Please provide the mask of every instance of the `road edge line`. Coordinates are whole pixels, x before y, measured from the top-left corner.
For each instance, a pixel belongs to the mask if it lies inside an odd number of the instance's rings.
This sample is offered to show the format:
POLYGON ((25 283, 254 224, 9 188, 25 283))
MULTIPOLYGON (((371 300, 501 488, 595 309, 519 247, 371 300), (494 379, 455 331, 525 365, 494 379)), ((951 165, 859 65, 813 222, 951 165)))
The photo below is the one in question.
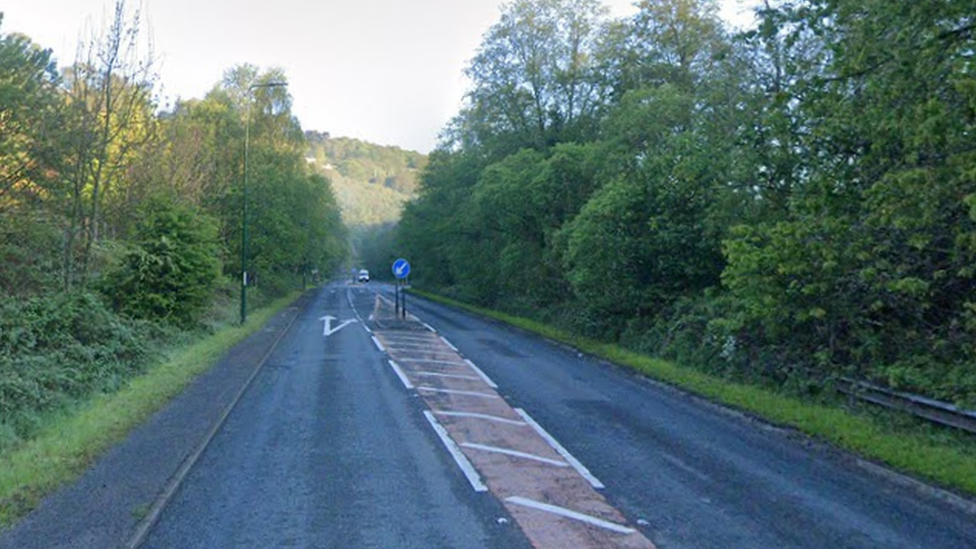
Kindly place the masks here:
POLYGON ((137 526, 134 534, 125 545, 125 549, 137 549, 143 545, 149 533, 159 520, 163 511, 181 487, 185 479, 216 436, 236 406, 263 368, 267 361, 298 318, 312 300, 310 298, 295 314, 269 348, 244 384, 238 391, 233 399, 223 411, 198 447, 183 463, 151 506, 146 516, 137 526))

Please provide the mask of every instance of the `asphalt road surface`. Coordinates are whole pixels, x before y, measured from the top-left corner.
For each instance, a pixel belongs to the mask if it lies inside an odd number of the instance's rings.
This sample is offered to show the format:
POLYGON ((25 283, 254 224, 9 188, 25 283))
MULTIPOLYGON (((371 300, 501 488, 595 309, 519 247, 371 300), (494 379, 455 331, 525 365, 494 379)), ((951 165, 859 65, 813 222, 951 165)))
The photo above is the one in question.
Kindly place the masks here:
MULTIPOLYGON (((151 528, 143 548, 566 548, 756 549, 805 548, 976 548, 976 516, 933 494, 871 470, 845 454, 806 441, 803 437, 767 426, 523 332, 410 296, 406 320, 395 314, 389 286, 336 284, 323 288, 307 300, 254 381, 151 528)), ((27 521, 38 532, 58 526, 37 518, 27 521)), ((97 547, 67 542, 46 547, 97 547)), ((114 482, 102 472, 98 485, 114 482)), ((57 505, 44 507, 56 517, 57 505)))

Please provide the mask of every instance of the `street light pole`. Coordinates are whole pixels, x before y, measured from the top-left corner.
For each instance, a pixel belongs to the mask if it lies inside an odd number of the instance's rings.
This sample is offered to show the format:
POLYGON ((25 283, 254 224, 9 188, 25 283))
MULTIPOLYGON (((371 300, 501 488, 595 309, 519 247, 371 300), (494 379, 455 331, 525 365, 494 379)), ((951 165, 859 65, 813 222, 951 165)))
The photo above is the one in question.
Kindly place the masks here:
POLYGON ((241 249, 241 272, 240 321, 242 325, 246 322, 247 312, 247 287, 249 283, 247 268, 248 244, 249 240, 248 229, 248 169, 249 147, 249 131, 252 99, 251 92, 257 88, 283 87, 288 85, 284 82, 270 82, 266 83, 259 83, 250 85, 247 90, 247 104, 245 126, 244 157, 242 204, 242 226, 241 249))

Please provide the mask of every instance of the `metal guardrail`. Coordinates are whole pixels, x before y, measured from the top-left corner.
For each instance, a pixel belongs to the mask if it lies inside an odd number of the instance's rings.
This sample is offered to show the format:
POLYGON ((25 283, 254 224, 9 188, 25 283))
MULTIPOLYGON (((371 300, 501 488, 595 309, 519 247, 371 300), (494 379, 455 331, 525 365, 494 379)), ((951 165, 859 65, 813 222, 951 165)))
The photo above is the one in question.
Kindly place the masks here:
POLYGON ((902 411, 921 418, 946 426, 976 434, 976 411, 962 409, 950 404, 920 396, 895 391, 865 382, 861 382, 849 379, 842 379, 837 382, 837 391, 857 399, 892 409, 902 411))

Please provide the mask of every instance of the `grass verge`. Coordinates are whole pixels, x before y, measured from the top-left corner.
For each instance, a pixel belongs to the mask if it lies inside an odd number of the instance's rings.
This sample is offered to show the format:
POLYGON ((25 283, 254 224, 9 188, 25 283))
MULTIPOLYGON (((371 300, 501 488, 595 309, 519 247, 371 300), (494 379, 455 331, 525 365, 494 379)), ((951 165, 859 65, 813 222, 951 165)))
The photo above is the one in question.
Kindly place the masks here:
POLYGON ((294 293, 253 312, 245 325, 228 327, 213 335, 171 353, 169 358, 130 382, 118 392, 98 395, 71 413, 63 412, 51 417, 47 425, 35 438, 0 458, 0 528, 7 527, 34 508, 45 495, 76 478, 104 451, 126 437, 128 433, 181 392, 195 377, 211 368, 230 349, 263 326, 276 314, 295 301, 299 294, 294 293))
POLYGON ((667 361, 632 352, 615 345, 584 338, 532 320, 474 306, 417 289, 409 290, 428 299, 479 314, 568 345, 587 353, 633 369, 650 377, 746 412, 778 425, 789 427, 879 463, 970 496, 976 496, 976 456, 959 448, 942 445, 923 435, 902 432, 868 417, 857 415, 826 404, 806 401, 754 386, 734 383, 667 361))

